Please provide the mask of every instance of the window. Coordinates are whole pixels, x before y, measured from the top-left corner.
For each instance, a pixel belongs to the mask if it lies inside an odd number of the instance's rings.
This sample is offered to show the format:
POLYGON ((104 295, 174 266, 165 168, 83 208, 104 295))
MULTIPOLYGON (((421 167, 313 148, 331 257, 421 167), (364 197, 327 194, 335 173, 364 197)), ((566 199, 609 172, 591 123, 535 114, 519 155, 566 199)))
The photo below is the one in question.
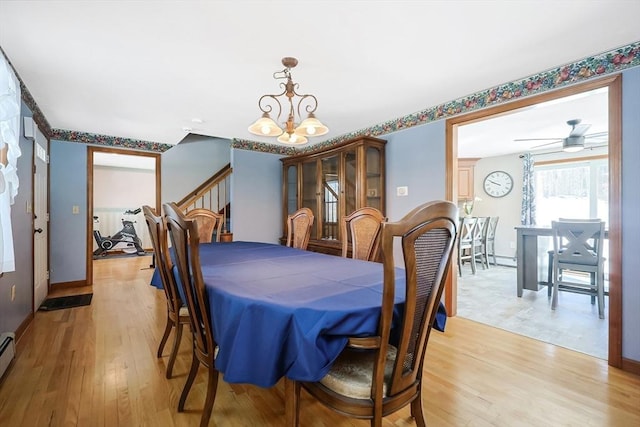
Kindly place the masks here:
POLYGON ((535 165, 534 170, 536 190, 536 223, 543 226, 547 226, 560 217, 577 219, 598 218, 608 223, 608 162, 606 157, 592 159, 535 165))

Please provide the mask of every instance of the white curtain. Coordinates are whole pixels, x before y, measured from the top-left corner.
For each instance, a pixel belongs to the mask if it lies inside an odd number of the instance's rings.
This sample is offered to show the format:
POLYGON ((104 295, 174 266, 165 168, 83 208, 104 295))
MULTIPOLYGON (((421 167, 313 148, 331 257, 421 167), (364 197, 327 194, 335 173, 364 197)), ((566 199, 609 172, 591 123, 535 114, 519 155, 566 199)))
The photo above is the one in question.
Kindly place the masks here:
POLYGON ((536 201, 535 197, 536 193, 535 189, 534 162, 533 156, 529 153, 520 156, 523 160, 523 180, 522 193, 521 216, 521 225, 536 225, 536 201))
POLYGON ((15 262, 11 222, 11 207, 18 192, 19 182, 17 172, 17 160, 21 153, 19 145, 21 96, 19 82, 4 56, 0 54, 0 150, 7 149, 6 156, 6 163, 0 162, 0 273, 15 271, 15 262))

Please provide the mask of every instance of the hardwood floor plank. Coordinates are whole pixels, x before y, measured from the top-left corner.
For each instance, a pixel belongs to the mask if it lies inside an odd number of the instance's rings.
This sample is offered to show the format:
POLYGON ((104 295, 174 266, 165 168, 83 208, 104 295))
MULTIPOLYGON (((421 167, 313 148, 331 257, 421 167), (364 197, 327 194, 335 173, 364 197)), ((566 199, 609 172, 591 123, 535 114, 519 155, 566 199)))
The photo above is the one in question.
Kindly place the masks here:
MULTIPOLYGON (((148 256, 96 261, 92 303, 88 306, 49 312, 37 312, 31 325, 17 346, 18 357, 0 386, 0 426, 154 426, 178 427, 199 425, 206 389, 205 369, 201 369, 191 390, 184 413, 177 413, 177 404, 191 361, 190 332, 185 328, 171 380, 164 377, 170 349, 160 358, 156 357, 157 345, 164 329, 166 308, 163 293, 148 285, 152 271, 147 269, 148 256)), ((432 333, 425 361, 425 383, 423 393, 427 423, 435 427, 484 426, 586 426, 611 427, 640 425, 640 377, 607 366, 606 361, 463 319, 453 318, 448 320, 446 333, 432 333)), ((210 424, 223 427, 248 426, 281 427, 284 422, 283 382, 269 389, 240 384, 226 384, 222 376, 210 424)), ((345 417, 330 411, 304 392, 301 396, 301 427, 366 427, 369 422, 345 417)), ((384 427, 415 427, 408 407, 384 419, 384 427)), ((71 289, 59 290, 72 295, 71 289)))

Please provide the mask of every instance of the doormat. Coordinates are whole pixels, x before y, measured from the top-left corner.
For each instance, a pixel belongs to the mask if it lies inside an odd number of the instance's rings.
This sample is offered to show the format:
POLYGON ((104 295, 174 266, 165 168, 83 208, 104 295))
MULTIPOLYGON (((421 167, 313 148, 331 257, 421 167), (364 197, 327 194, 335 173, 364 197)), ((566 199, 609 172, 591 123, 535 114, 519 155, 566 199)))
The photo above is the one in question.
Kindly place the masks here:
POLYGON ((51 298, 46 299, 42 304, 39 309, 43 311, 49 311, 90 305, 92 299, 93 293, 87 293, 89 294, 74 295, 61 297, 51 298))

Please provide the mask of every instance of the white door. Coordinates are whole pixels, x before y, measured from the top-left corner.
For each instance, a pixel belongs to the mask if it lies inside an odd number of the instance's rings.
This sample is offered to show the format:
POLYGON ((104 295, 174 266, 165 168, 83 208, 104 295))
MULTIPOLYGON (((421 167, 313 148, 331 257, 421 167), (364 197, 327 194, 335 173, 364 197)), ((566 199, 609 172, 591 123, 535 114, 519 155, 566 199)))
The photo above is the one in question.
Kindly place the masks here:
POLYGON ((34 237, 33 241, 34 251, 34 311, 37 310, 48 294, 48 267, 47 263, 48 253, 48 214, 47 210, 48 188, 48 165, 47 140, 38 128, 35 133, 34 149, 35 153, 34 160, 34 204, 33 208, 34 218, 34 237))

